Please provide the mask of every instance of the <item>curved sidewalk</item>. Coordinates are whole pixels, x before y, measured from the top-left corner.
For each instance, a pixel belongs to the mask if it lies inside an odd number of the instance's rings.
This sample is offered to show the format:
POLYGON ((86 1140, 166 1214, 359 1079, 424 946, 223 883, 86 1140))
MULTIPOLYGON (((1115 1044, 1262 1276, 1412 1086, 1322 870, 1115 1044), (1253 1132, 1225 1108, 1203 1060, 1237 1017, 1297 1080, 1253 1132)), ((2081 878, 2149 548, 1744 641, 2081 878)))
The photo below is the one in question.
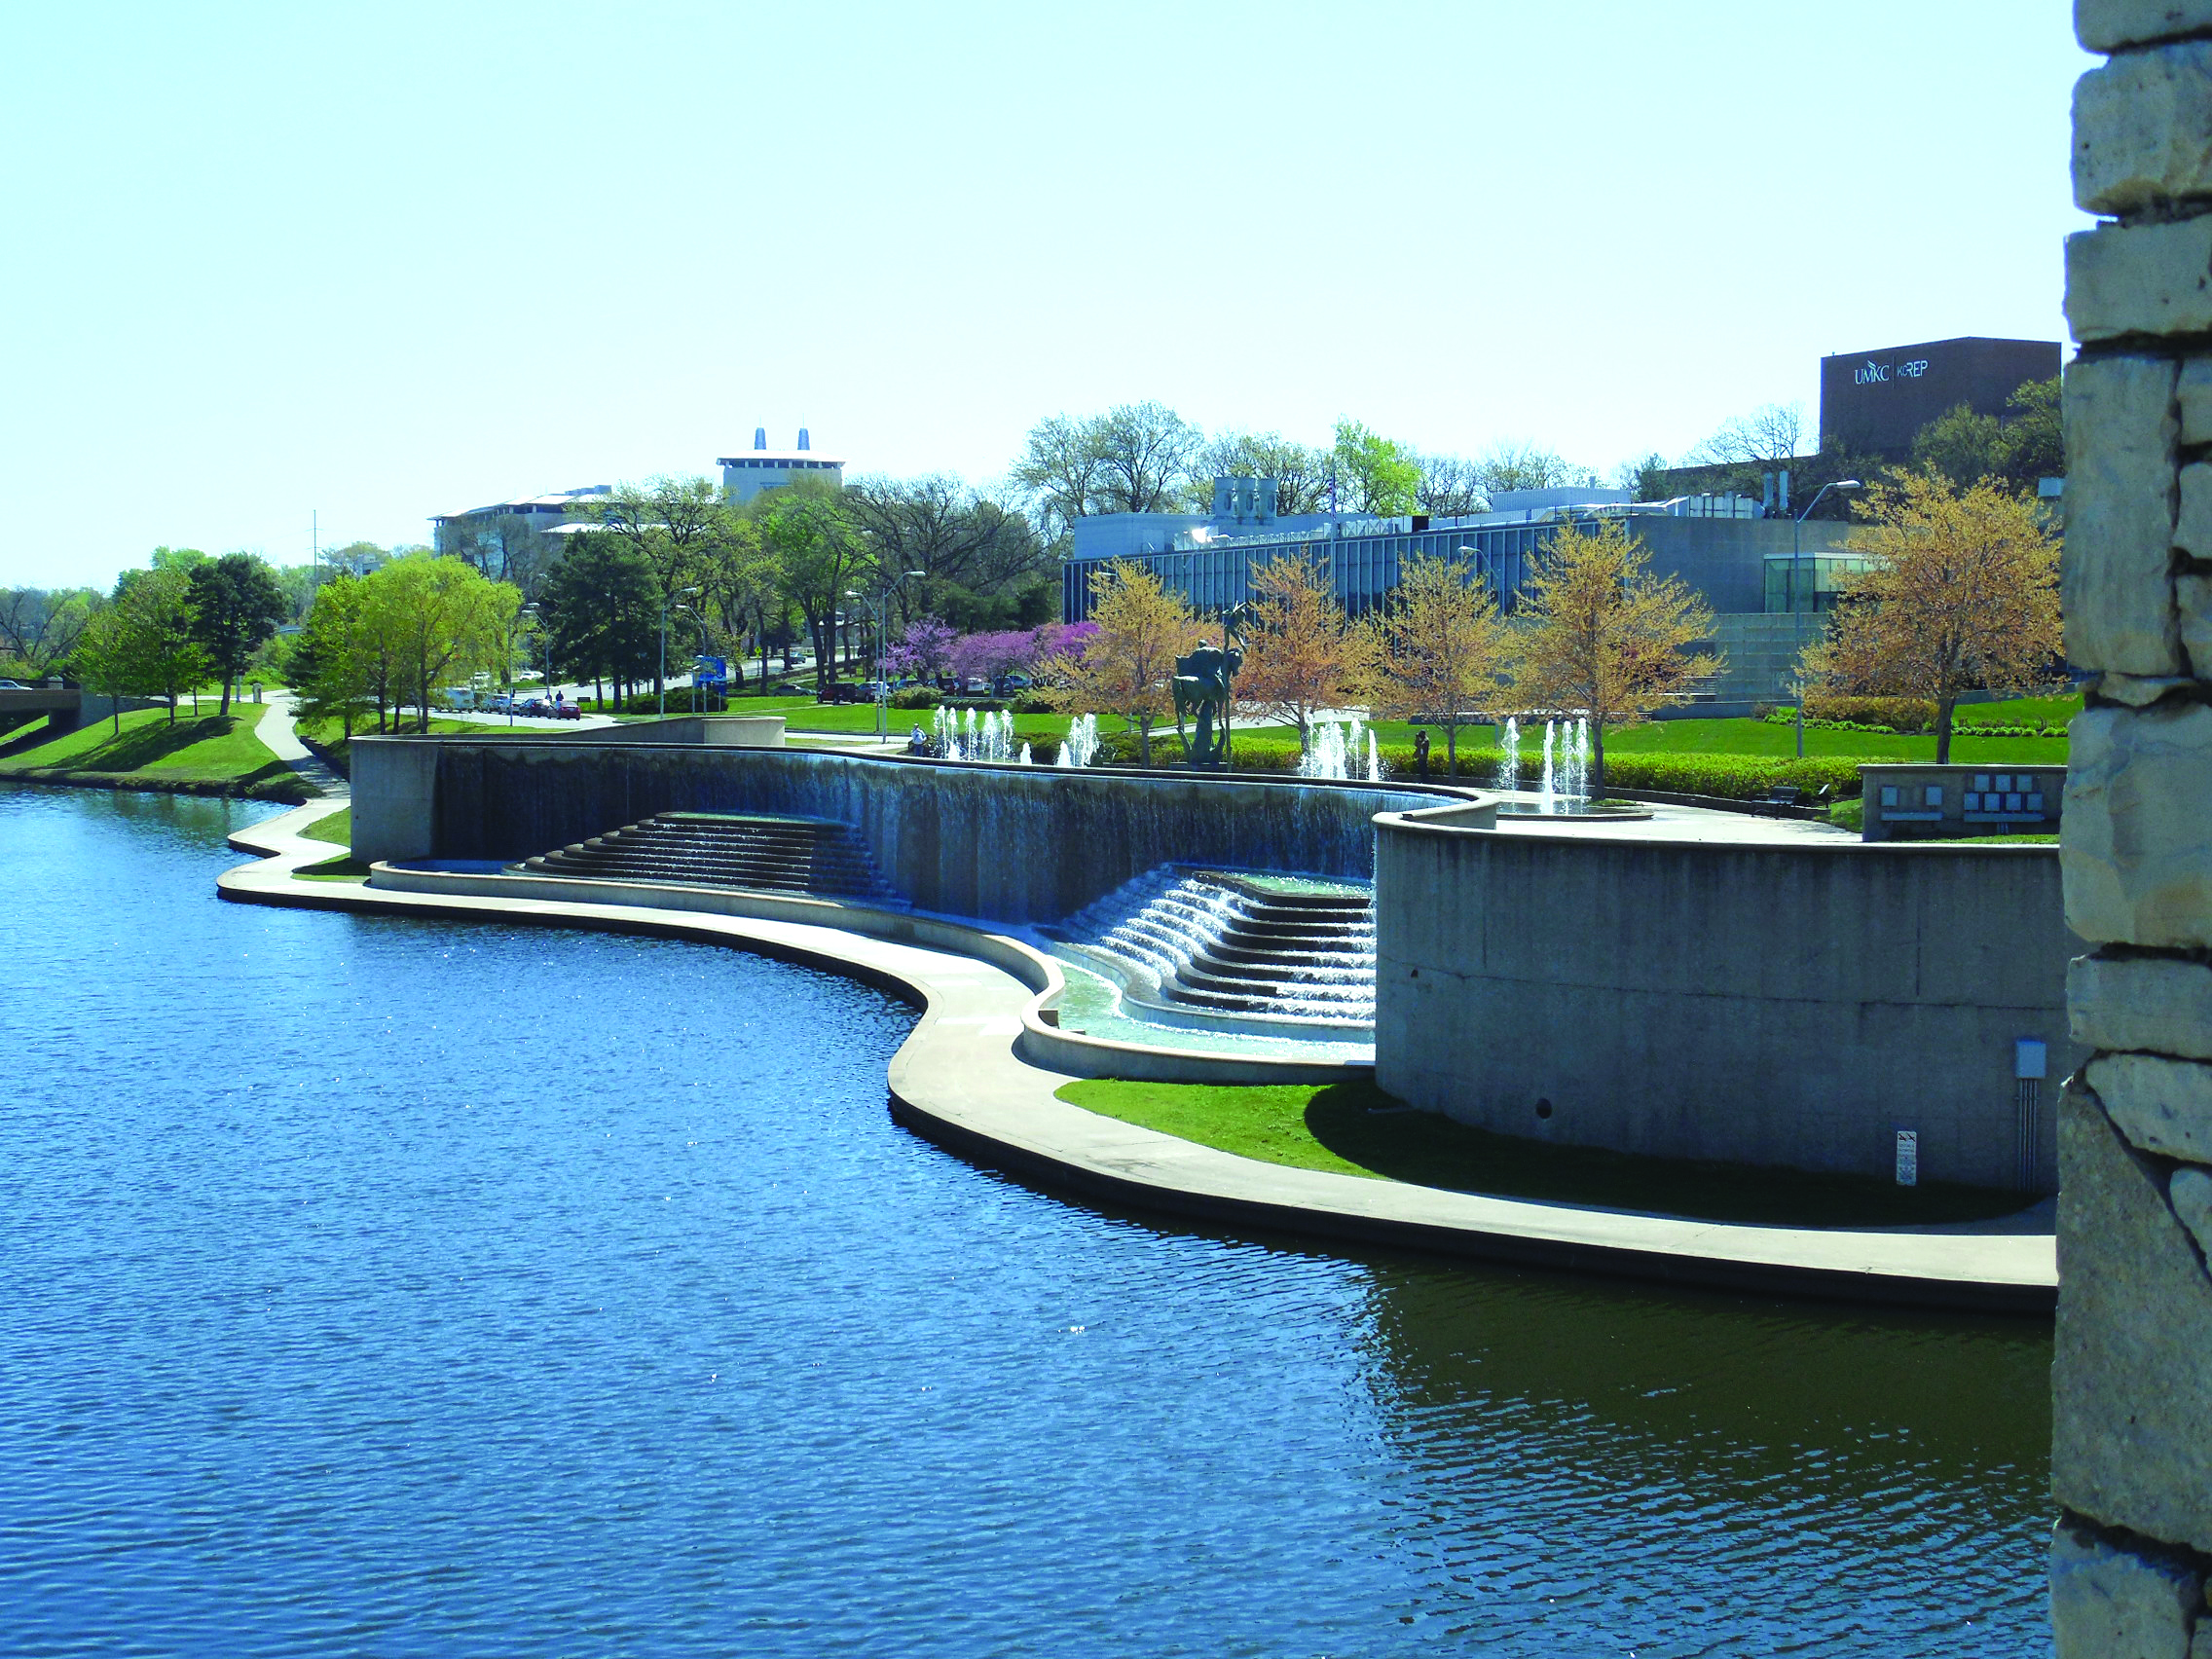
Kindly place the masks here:
POLYGON ((1053 1097, 1072 1075, 1024 1062, 1015 1050, 1046 993, 979 958, 803 922, 580 902, 382 890, 293 880, 292 870, 333 856, 332 843, 301 839, 296 831, 344 803, 326 800, 233 834, 232 845, 266 858, 220 873, 217 886, 224 899, 291 906, 588 928, 719 943, 846 974, 922 1006, 921 1019, 889 1067, 893 1108, 900 1121, 950 1149, 1054 1188, 1206 1222, 1488 1260, 1732 1290, 1955 1309, 2047 1313, 2056 1299, 2055 1242, 2048 1235, 1943 1232, 1838 1232, 1751 1227, 1526 1202, 1258 1162, 1092 1113, 1053 1097))

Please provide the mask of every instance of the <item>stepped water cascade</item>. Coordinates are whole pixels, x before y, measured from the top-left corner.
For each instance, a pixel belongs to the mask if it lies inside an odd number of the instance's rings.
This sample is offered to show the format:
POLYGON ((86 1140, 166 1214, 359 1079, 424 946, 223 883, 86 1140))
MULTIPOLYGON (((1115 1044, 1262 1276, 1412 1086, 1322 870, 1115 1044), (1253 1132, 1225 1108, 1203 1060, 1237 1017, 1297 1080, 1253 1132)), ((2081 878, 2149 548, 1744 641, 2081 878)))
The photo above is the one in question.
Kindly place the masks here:
POLYGON ((1106 965, 1124 985, 1125 1005, 1197 1016, 1316 1022, 1337 1026, 1371 1026, 1374 1018, 1375 942, 1372 890, 1350 884, 1261 878, 1215 871, 1190 871, 1171 866, 1152 870, 1097 902, 1053 933, 1082 958, 1106 965))
POLYGON ((1312 726, 1308 749, 1298 764, 1298 775, 1308 778, 1348 780, 1363 776, 1372 783, 1382 780, 1379 750, 1373 732, 1358 714, 1344 721, 1318 721, 1312 726))
POLYGON ((1089 765, 1099 747, 1096 715, 1087 714, 1073 718, 1067 736, 1059 747, 1055 764, 1064 768, 1076 768, 1089 765))

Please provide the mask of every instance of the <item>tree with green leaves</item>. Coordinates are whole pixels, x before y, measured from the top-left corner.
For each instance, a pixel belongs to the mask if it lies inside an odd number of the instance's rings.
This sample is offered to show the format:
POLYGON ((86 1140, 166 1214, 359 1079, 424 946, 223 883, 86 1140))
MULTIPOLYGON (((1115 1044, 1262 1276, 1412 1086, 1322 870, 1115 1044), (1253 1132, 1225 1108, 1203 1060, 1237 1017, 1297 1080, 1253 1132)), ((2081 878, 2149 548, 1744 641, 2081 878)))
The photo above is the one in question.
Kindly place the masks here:
POLYGON ((1419 459, 1406 447, 1381 436, 1359 422, 1340 418, 1335 426, 1333 455, 1341 509, 1388 517, 1417 511, 1422 473, 1419 459))
POLYGON ((837 626, 839 614, 857 603, 846 596, 856 588, 871 598, 880 573, 841 491, 822 481, 802 478, 756 498, 751 504, 762 547, 775 560, 785 591, 801 611, 815 647, 818 686, 826 687, 837 679, 837 626))
POLYGON ((319 585, 292 658, 290 680, 296 695, 295 717, 306 723, 338 722, 350 741, 356 722, 375 701, 382 714, 375 659, 366 647, 364 610, 366 579, 341 574, 319 585))
POLYGON ((2009 395, 2004 418, 1977 414, 1965 404, 1958 405, 1921 429, 1913 443, 1913 463, 1918 470, 1934 469, 1962 491, 1987 478, 2013 493, 2034 493, 2041 478, 2061 476, 2065 471, 2058 377, 2024 385, 2009 395))
POLYGON ((391 700, 402 709, 412 704, 419 712, 422 731, 427 732, 434 693, 449 678, 469 678, 479 671, 511 676, 521 595, 510 583, 491 581, 461 560, 431 554, 420 554, 396 560, 363 580, 366 632, 375 639, 392 670, 391 700))
MULTIPOLYGON (((581 520, 631 547, 653 573, 657 604, 672 609, 684 587, 701 586, 702 566, 738 535, 745 511, 726 501, 718 483, 704 475, 657 476, 641 485, 621 484, 603 497, 581 498, 575 503, 581 520)), ((756 506, 797 486, 793 485, 763 494, 747 506, 756 506)), ((656 657, 653 682, 656 692, 661 689, 660 671, 656 657)))
POLYGON ((594 534, 569 537, 571 545, 545 579, 539 603, 545 626, 551 629, 554 656, 579 674, 609 685, 619 707, 629 685, 651 678, 657 662, 659 614, 658 584, 643 556, 627 542, 594 534))
POLYGON ((1682 699, 1723 666, 1715 655, 1690 652, 1689 646, 1712 637, 1714 617, 1709 606, 1677 577, 1655 575, 1645 544, 1615 518, 1589 525, 1565 525, 1547 539, 1514 618, 1520 667, 1516 690, 1524 709, 1588 719, 1592 732, 1592 793, 1604 793, 1605 731, 1641 721, 1661 705, 1682 699))
POLYGON ((237 680, 245 672, 259 648, 290 615, 291 608, 272 570, 263 559, 244 553, 232 553, 215 560, 192 564, 187 571, 188 594, 193 616, 193 637, 206 653, 210 670, 220 678, 222 690, 219 712, 227 716, 237 680))
POLYGON ((119 579, 110 609, 120 617, 132 679, 131 694, 159 696, 166 700, 171 723, 176 722, 179 700, 203 682, 211 667, 210 657, 198 640, 189 572, 173 566, 127 572, 119 579))

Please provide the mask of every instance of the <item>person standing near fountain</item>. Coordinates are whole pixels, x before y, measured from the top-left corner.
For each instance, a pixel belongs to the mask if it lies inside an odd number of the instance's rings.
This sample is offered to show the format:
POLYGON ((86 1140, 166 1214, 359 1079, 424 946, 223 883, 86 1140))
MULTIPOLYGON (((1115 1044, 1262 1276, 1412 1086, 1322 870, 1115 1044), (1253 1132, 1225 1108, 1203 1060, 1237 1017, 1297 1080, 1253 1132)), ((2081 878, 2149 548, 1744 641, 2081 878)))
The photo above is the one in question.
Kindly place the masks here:
POLYGON ((1424 783, 1428 781, 1429 737, 1426 728, 1417 730, 1414 747, 1418 780, 1424 783))

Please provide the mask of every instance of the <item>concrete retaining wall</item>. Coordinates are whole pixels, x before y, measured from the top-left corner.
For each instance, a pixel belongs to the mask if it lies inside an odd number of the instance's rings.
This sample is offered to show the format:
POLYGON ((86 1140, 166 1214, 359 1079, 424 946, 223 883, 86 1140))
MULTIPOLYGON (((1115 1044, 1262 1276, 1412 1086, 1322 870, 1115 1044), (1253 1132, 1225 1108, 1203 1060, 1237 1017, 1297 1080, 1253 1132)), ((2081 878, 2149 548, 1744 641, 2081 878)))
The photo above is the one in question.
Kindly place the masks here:
POLYGON ((1641 1153, 1894 1176, 1897 1129, 1917 1131, 1920 1178, 2014 1186, 2021 1163, 2015 1040, 2039 1037, 2050 1046, 2027 1160, 2031 1187, 2053 1188, 2055 1084, 2072 1067, 2065 1010, 2065 965, 2075 946, 2063 924, 2055 849, 1720 844, 1499 832, 1391 814, 1378 821, 1378 1082, 1417 1105, 1505 1133, 1641 1153))
POLYGON ((1365 879, 1374 873, 1374 813, 1467 802, 1465 792, 1420 787, 1333 786, 1123 772, 895 760, 796 750, 737 750, 535 738, 521 743, 451 737, 360 739, 353 746, 354 853, 366 861, 424 858, 520 859, 667 811, 763 811, 828 818, 856 828, 900 897, 926 910, 1011 923, 1057 921, 1144 871, 1173 861, 1365 879))

